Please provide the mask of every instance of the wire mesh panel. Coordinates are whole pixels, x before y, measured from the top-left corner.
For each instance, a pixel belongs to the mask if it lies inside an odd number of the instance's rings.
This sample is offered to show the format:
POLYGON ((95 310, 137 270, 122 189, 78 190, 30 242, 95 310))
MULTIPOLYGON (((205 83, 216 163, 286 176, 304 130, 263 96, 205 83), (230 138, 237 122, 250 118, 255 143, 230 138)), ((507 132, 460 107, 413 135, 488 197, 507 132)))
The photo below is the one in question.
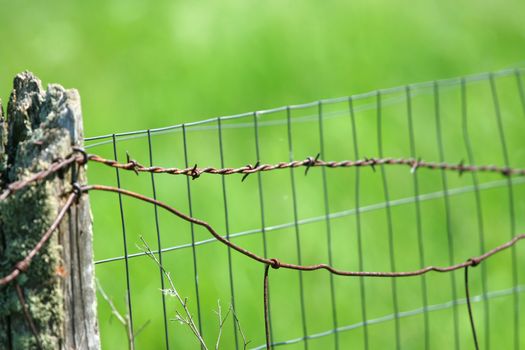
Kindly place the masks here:
MULTIPOLYGON (((324 263, 341 270, 398 272, 417 270, 426 266, 450 266, 480 255, 524 232, 524 177, 512 176, 511 169, 525 168, 525 100, 523 70, 518 69, 376 91, 367 94, 212 119, 165 128, 88 138, 87 151, 122 163, 167 168, 188 168, 187 176, 117 169, 91 163, 89 182, 112 185, 134 191, 163 202, 192 217, 203 220, 226 239, 265 259, 277 258, 280 263, 311 265, 324 263), (364 160, 364 166, 311 166, 317 161, 364 160), (221 176, 198 170, 208 167, 219 169, 245 167, 249 172, 221 176), (307 160, 300 165, 269 171, 255 171, 262 164, 277 164, 307 160), (465 171, 469 165, 499 165, 500 172, 465 171), (408 160, 401 165, 378 161, 388 157, 408 160), (450 166, 423 166, 425 162, 446 163, 450 166)), ((202 346, 190 328, 178 319, 181 305, 167 290, 171 287, 161 268, 144 252, 141 237, 149 246, 183 298, 205 343, 211 348, 266 348, 263 285, 264 265, 217 241, 204 226, 182 219, 159 207, 117 194, 93 193, 96 270, 100 286, 99 317, 103 347, 122 348, 126 336, 135 348, 198 348, 202 346), (120 323, 115 314, 125 315, 120 323)), ((431 349, 472 347, 474 337, 467 308, 464 268, 445 273, 431 272, 410 277, 340 276, 325 270, 302 271, 284 268, 269 269, 269 333, 272 345, 291 349, 352 348, 431 349)), ((470 269, 469 292, 477 339, 481 348, 524 348, 525 320, 525 247, 518 244, 470 269)))

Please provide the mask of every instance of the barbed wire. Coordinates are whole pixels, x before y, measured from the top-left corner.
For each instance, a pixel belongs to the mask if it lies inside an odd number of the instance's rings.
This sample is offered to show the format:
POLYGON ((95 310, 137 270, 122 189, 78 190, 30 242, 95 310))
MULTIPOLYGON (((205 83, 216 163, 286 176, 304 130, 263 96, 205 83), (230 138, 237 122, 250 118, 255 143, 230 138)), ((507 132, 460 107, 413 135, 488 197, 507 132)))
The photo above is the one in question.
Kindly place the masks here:
POLYGON ((2 191, 0 195, 0 201, 2 201, 18 191, 34 183, 45 179, 49 176, 65 168, 71 164, 76 162, 81 164, 81 160, 78 156, 72 155, 65 159, 52 163, 50 167, 42 171, 36 173, 25 179, 14 182, 8 185, 5 190, 2 191))
POLYGON ((440 162, 429 162, 421 159, 407 158, 366 158, 359 160, 327 161, 319 159, 319 154, 315 157, 308 157, 303 160, 296 160, 288 162, 281 162, 274 164, 261 164, 259 160, 253 165, 249 164, 245 166, 236 168, 221 168, 209 167, 199 168, 196 163, 193 167, 184 168, 151 166, 145 166, 131 158, 127 154, 127 162, 123 163, 110 159, 106 159, 98 155, 91 154, 87 156, 90 161, 103 164, 114 168, 132 171, 137 174, 141 172, 154 173, 163 173, 173 175, 182 175, 189 176, 195 179, 199 177, 203 174, 226 175, 239 174, 244 174, 243 181, 248 174, 291 168, 305 167, 305 175, 311 167, 343 168, 348 167, 362 167, 369 166, 375 171, 375 166, 388 165, 400 165, 409 166, 412 173, 421 168, 436 170, 457 171, 460 175, 466 172, 481 172, 496 173, 506 176, 525 176, 525 169, 502 167, 494 165, 465 165, 463 161, 456 164, 440 162))
MULTIPOLYGON (((525 234, 517 235, 510 240, 478 256, 472 257, 463 262, 447 266, 427 266, 419 269, 408 271, 351 271, 338 269, 328 264, 303 265, 283 262, 276 258, 266 258, 259 255, 234 243, 222 236, 207 222, 185 214, 173 207, 163 202, 126 189, 103 185, 82 185, 74 184, 73 189, 54 221, 42 236, 40 240, 24 259, 16 263, 12 271, 4 277, 0 278, 0 286, 7 285, 28 269, 31 262, 49 239, 57 228, 74 202, 84 193, 95 191, 111 192, 131 197, 160 207, 186 221, 203 227, 218 241, 253 260, 265 265, 264 276, 264 294, 263 299, 267 348, 270 349, 271 343, 269 328, 269 311, 268 288, 269 268, 278 269, 282 268, 303 271, 326 270, 334 275, 361 277, 388 277, 393 278, 425 275, 431 271, 445 273, 465 268, 465 284, 469 316, 476 348, 478 344, 472 311, 470 307, 468 283, 468 267, 475 267, 487 259, 500 252, 513 246, 519 241, 525 238, 525 234)), ((442 163, 427 162, 410 158, 375 158, 353 161, 324 161, 319 159, 319 155, 301 161, 283 162, 275 164, 261 164, 257 162, 255 166, 249 165, 238 168, 200 168, 196 165, 192 168, 179 169, 179 168, 146 167, 128 157, 127 163, 119 163, 113 160, 105 159, 97 155, 87 155, 83 149, 75 149, 73 153, 65 159, 54 162, 49 168, 39 172, 24 180, 14 182, 7 187, 0 196, 0 202, 16 192, 34 183, 42 180, 74 163, 84 165, 88 160, 104 164, 115 168, 139 172, 162 173, 191 176, 194 180, 204 173, 221 175, 244 174, 243 180, 251 173, 306 166, 305 175, 311 167, 318 167, 322 166, 331 168, 369 166, 374 170, 376 165, 409 165, 413 173, 419 168, 437 169, 462 172, 488 172, 499 173, 505 176, 520 175, 525 175, 525 170, 491 165, 483 166, 442 163)))
POLYGON ((41 171, 37 172, 25 179, 13 182, 7 185, 6 189, 3 190, 0 195, 0 202, 17 192, 34 183, 45 179, 49 176, 56 173, 74 163, 75 163, 81 166, 86 164, 88 160, 88 155, 82 148, 73 147, 73 152, 64 159, 58 159, 53 162, 50 167, 41 171))
POLYGON ((34 174, 26 179, 16 181, 8 185, 0 194, 0 202, 6 199, 11 195, 36 182, 41 181, 74 163, 83 165, 90 161, 106 165, 110 167, 134 172, 138 174, 142 172, 158 174, 183 175, 197 179, 203 174, 227 175, 240 174, 244 175, 242 179, 244 181, 249 174, 291 168, 305 167, 305 174, 313 167, 343 168, 350 167, 370 167, 375 171, 375 166, 388 165, 400 165, 409 166, 412 174, 419 168, 435 170, 455 171, 461 175, 466 172, 479 172, 496 173, 505 176, 525 176, 525 169, 504 167, 493 165, 465 165, 463 161, 458 163, 432 162, 411 158, 365 158, 361 160, 326 161, 319 159, 319 154, 315 157, 308 157, 304 160, 297 160, 289 162, 281 162, 274 164, 262 164, 258 161, 255 165, 249 164, 243 167, 233 168, 229 167, 223 168, 207 167, 199 168, 196 163, 194 167, 184 168, 152 166, 145 166, 128 156, 127 163, 121 163, 111 159, 107 159, 95 154, 88 154, 82 149, 76 148, 66 159, 59 159, 52 163, 50 167, 34 174))

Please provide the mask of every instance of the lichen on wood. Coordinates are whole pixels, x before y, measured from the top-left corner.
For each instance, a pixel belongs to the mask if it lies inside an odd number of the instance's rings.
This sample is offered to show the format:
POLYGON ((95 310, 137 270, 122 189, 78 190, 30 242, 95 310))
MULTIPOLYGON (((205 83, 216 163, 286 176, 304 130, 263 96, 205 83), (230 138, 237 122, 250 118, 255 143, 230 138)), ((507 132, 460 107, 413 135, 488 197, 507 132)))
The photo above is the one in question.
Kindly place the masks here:
MULTIPOLYGON (((88 200, 84 196, 70 213, 50 240, 34 259, 29 269, 15 281, 21 288, 38 336, 33 334, 25 317, 13 284, 0 289, 0 344, 8 344, 7 349, 68 349, 72 348, 99 349, 94 288, 91 237, 91 219, 88 200), (83 244, 82 251, 78 250, 77 240, 83 244), (75 237, 82 231, 86 232, 83 237, 75 237)), ((13 90, 7 108, 7 124, 2 117, 0 129, 0 186, 23 179, 50 166, 55 161, 71 154, 73 146, 81 144, 83 138, 79 96, 75 90, 66 90, 58 85, 51 85, 44 91, 40 81, 28 71, 16 76, 13 90)), ((65 194, 71 191, 71 182, 86 180, 83 170, 76 167, 54 174, 42 182, 18 192, 0 204, 0 234, 1 250, 0 273, 4 275, 31 250, 53 221, 65 200, 65 194)))

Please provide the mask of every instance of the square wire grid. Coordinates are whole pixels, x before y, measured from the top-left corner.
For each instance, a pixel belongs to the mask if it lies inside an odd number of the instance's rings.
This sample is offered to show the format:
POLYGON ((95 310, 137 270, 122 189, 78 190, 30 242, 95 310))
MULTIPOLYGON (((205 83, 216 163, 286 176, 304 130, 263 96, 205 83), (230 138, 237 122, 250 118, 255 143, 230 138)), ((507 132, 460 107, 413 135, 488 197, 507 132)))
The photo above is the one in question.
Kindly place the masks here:
MULTIPOLYGON (((90 164, 89 183, 104 183, 135 191, 164 202, 193 217, 204 220, 228 240, 265 258, 276 258, 282 262, 303 265, 325 263, 345 271, 413 271, 428 265, 449 266, 482 254, 518 235, 525 223, 520 213, 525 209, 523 177, 462 170, 469 165, 496 165, 504 169, 524 168, 525 100, 522 68, 461 78, 409 85, 353 96, 211 119, 163 128, 86 138, 87 151, 128 164, 133 160, 148 166, 187 168, 236 168, 302 161, 303 166, 250 174, 215 175, 195 173, 191 176, 132 172, 90 164), (322 161, 362 160, 364 166, 330 168, 305 166, 316 159, 322 161), (405 165, 381 164, 375 160, 392 157, 405 160, 405 165), (423 162, 447 163, 446 170, 418 166, 423 162)), ((179 293, 188 299, 188 306, 207 345, 214 348, 220 331, 221 348, 266 348, 263 308, 263 265, 221 244, 200 226, 175 218, 160 208, 120 196, 93 194, 96 271, 101 284, 122 314, 128 314, 135 348, 200 348, 199 343, 187 327, 173 321, 178 302, 162 291, 169 287, 159 268, 137 245, 142 234, 166 270, 170 272, 179 293), (221 302, 224 317, 230 304, 235 312, 220 326, 216 313, 221 302)), ((434 272, 415 277, 392 278, 336 276, 325 271, 292 271, 283 268, 269 271, 269 329, 273 345, 289 348, 460 348, 472 345, 473 337, 466 302, 463 270, 442 274, 434 272)), ((518 244, 472 269, 469 283, 473 315, 481 348, 523 348, 525 272, 525 249, 518 244)), ((99 297, 101 335, 104 347, 122 346, 122 326, 110 320, 111 308, 99 297)))

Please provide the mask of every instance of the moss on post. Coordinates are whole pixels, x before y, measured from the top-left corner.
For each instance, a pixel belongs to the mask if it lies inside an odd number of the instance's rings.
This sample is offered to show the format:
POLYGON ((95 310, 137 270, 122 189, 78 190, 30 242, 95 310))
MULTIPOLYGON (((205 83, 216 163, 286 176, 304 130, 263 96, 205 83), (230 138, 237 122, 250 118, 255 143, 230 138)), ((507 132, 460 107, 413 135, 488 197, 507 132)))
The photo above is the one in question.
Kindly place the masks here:
MULTIPOLYGON (((12 284, 0 289, 0 344, 7 344, 7 349, 69 349, 73 348, 98 349, 99 345, 96 315, 91 238, 91 220, 88 200, 84 195, 77 205, 73 207, 57 231, 32 262, 30 268, 15 281, 23 292, 27 307, 38 336, 33 333, 16 292, 16 285, 12 284)), ((7 111, 7 124, 3 118, 0 128, 0 170, 1 186, 26 178, 37 172, 47 168, 55 161, 67 157, 72 151, 72 146, 82 144, 82 121, 78 93, 74 90, 66 90, 57 85, 51 85, 44 91, 39 80, 28 71, 16 76, 7 111)), ((0 203, 0 237, 2 258, 0 264, 0 273, 4 275, 31 250, 54 220, 71 188, 72 181, 85 181, 83 169, 75 167, 55 174, 44 181, 24 189, 0 203)))

